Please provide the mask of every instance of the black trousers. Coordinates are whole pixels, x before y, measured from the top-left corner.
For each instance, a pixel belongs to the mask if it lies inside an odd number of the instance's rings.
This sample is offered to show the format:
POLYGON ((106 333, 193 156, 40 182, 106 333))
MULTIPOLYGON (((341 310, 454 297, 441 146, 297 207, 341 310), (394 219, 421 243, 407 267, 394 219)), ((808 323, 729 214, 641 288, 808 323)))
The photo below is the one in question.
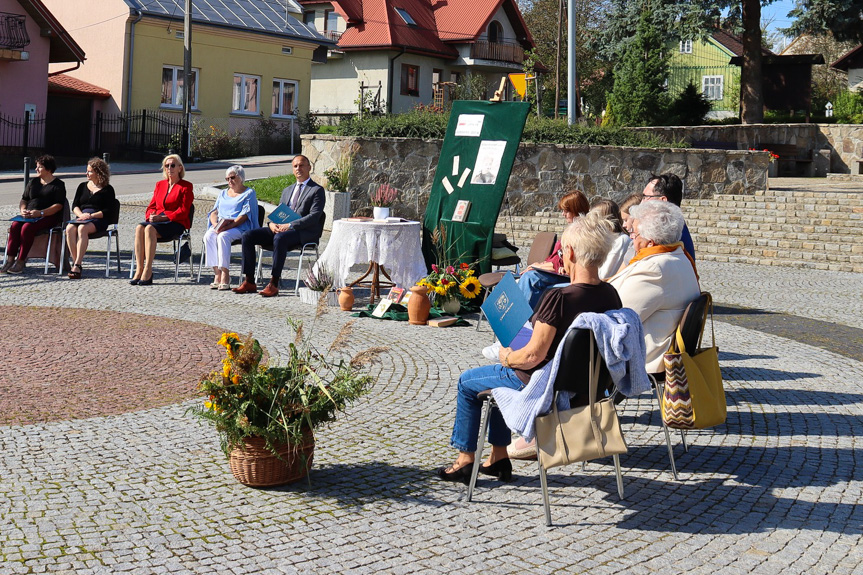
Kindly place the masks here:
POLYGON ((256 246, 260 245, 268 250, 272 245, 273 253, 272 278, 277 279, 281 277, 287 252, 301 246, 300 232, 296 230, 289 230, 285 232, 274 233, 267 227, 262 227, 244 232, 241 240, 242 246, 243 274, 250 277, 254 276, 256 261, 256 246))

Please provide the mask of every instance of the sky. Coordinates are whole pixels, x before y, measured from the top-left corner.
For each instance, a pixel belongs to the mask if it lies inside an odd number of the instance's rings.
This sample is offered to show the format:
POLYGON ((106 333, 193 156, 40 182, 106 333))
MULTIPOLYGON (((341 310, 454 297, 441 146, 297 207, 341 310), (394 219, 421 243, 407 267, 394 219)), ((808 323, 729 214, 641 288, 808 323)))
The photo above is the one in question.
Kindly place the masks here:
POLYGON ((773 17, 773 22, 769 25, 768 29, 773 30, 788 27, 792 21, 786 14, 794 8, 795 0, 778 0, 766 6, 762 6, 762 20, 763 22, 773 17))

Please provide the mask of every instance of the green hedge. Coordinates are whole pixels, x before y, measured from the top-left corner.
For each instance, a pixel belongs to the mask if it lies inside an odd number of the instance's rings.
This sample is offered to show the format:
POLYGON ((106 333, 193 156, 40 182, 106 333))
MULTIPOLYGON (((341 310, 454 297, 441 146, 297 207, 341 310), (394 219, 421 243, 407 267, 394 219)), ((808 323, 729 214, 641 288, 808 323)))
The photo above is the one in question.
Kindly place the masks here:
MULTIPOLYGON (((565 120, 529 117, 521 139, 526 142, 578 145, 598 145, 640 147, 684 147, 679 143, 670 143, 660 136, 644 131, 634 131, 618 128, 579 125, 569 126, 565 120)), ((339 125, 337 134, 343 136, 368 137, 394 137, 442 139, 445 135, 450 113, 438 113, 414 110, 408 113, 376 116, 368 115, 361 119, 357 117, 344 119, 339 125)))

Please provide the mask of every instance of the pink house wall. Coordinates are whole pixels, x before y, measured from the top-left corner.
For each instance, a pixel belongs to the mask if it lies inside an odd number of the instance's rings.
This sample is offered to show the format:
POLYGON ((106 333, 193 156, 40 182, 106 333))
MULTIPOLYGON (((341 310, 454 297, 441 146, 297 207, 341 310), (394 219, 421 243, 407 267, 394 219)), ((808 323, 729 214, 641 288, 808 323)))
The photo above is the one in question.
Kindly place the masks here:
POLYGON ((0 113, 17 118, 23 118, 25 104, 34 104, 36 108, 36 115, 45 115, 47 100, 48 65, 50 45, 49 39, 42 37, 38 26, 17 0, 0 0, 0 12, 26 16, 26 28, 31 43, 23 49, 30 54, 28 61, 0 61, 0 113))

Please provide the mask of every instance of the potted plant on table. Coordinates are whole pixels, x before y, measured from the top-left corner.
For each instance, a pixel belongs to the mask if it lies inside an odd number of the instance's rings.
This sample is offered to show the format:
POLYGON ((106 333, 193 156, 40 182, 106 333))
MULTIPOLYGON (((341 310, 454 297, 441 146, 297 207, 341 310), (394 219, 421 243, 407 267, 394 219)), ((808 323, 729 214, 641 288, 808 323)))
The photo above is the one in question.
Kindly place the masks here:
POLYGON ((314 431, 324 424, 334 421, 336 415, 369 390, 374 378, 358 368, 386 348, 373 348, 357 355, 350 362, 331 360, 314 350, 302 336, 302 322, 295 322, 289 318, 288 322, 297 335, 295 342, 289 345, 288 356, 281 364, 267 365, 266 352, 251 334, 242 340, 236 333, 224 333, 218 343, 227 349, 221 368, 201 379, 200 389, 208 397, 204 403, 189 409, 192 414, 215 425, 223 451, 229 459, 232 473, 239 482, 254 487, 274 486, 296 481, 306 476, 311 466, 314 452, 314 431))
POLYGON ((389 217, 390 212, 390 208, 395 202, 398 196, 399 190, 387 184, 380 184, 375 191, 370 194, 370 198, 373 208, 373 216, 375 220, 384 220, 389 217))

